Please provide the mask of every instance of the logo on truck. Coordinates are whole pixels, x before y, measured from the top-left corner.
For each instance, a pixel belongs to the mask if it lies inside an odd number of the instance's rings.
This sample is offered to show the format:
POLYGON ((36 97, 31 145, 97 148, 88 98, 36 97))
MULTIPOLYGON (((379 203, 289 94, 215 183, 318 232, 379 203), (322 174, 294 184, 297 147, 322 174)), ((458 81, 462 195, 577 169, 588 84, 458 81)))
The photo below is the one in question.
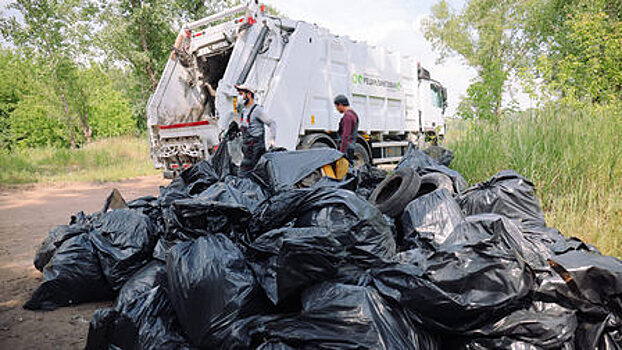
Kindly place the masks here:
POLYGON ((401 90, 401 82, 394 82, 377 78, 371 77, 361 74, 354 73, 352 76, 352 83, 362 85, 374 86, 387 88, 392 89, 401 90))

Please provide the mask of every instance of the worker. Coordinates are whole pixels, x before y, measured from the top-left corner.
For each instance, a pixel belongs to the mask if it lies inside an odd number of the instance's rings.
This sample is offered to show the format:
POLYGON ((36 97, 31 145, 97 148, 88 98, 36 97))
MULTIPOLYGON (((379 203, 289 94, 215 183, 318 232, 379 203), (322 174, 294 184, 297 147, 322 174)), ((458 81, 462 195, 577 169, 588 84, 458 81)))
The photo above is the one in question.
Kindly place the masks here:
POLYGON ((340 144, 339 150, 346 155, 346 159, 352 164, 354 163, 354 147, 356 142, 358 130, 359 120, 358 116, 355 111, 351 108, 347 97, 343 95, 337 95, 334 100, 335 107, 339 113, 343 115, 339 124, 339 128, 338 132, 340 144))
POLYGON ((240 128, 243 138, 243 144, 242 148, 244 157, 240 166, 240 176, 245 176, 254 168, 262 154, 266 152, 265 135, 265 125, 269 125, 269 135, 268 140, 269 147, 274 147, 276 132, 276 123, 266 113, 263 107, 255 103, 255 90, 246 85, 234 85, 238 92, 243 99, 243 108, 240 115, 241 119, 240 128))

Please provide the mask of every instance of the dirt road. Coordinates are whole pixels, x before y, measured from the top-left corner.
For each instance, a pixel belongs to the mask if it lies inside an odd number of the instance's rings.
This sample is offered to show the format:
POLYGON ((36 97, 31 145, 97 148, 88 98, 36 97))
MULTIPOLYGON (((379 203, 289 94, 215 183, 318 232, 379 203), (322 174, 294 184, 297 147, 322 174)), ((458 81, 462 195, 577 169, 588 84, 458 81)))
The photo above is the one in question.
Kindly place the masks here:
POLYGON ((141 196, 158 194, 158 186, 167 184, 161 176, 150 176, 120 182, 97 184, 80 183, 68 185, 50 186, 35 185, 16 189, 0 190, 0 349, 84 349, 89 323, 94 311, 99 308, 109 306, 113 302, 92 303, 58 309, 50 312, 35 312, 22 309, 22 305, 42 281, 42 274, 34 268, 32 263, 34 255, 40 243, 47 235, 49 230, 58 224, 67 224, 71 214, 82 210, 88 213, 100 210, 106 197, 112 188, 118 188, 127 201, 141 196))

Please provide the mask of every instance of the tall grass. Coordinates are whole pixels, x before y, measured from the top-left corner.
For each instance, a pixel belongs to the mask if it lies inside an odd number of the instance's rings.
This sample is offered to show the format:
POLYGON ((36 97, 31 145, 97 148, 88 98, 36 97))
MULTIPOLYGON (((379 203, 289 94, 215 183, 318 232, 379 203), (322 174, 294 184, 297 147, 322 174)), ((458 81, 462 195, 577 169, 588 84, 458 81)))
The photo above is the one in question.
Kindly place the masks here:
POLYGON ((598 247, 603 253, 622 257, 622 105, 606 107, 552 107, 534 111, 520 113, 503 120, 497 125, 475 122, 456 121, 452 123, 447 143, 456 155, 451 167, 461 172, 471 184, 487 179, 502 169, 512 169, 532 180, 536 186, 549 226, 558 227, 566 236, 576 236, 598 247))
POLYGON ((96 141, 79 149, 62 149, 50 147, 31 149, 20 149, 12 151, 0 151, 0 185, 8 185, 39 182, 46 183, 85 181, 100 182, 120 180, 144 175, 157 174, 153 167, 149 155, 149 144, 145 137, 141 138, 126 136, 96 141))

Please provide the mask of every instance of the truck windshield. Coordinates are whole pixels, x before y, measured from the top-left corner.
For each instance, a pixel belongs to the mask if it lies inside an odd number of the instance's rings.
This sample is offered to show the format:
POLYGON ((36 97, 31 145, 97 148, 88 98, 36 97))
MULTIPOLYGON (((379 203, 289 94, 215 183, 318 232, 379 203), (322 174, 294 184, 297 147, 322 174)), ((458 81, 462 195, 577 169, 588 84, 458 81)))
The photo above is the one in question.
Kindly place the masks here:
POLYGON ((441 87, 435 84, 430 84, 431 92, 431 97, 432 105, 435 107, 439 108, 443 108, 443 98, 441 90, 441 87))

